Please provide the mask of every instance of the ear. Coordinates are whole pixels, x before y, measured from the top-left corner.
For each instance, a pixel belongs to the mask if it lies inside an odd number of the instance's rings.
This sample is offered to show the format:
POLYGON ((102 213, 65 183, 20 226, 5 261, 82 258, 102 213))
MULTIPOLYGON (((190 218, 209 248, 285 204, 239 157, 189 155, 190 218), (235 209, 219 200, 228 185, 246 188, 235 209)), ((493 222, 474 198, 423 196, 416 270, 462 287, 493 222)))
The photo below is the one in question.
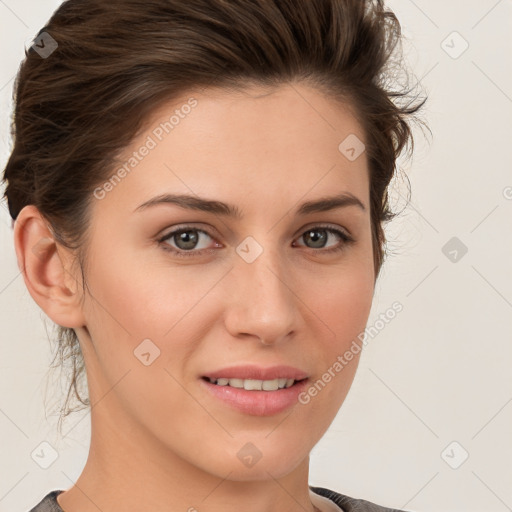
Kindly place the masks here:
POLYGON ((83 293, 81 283, 72 272, 72 255, 70 251, 58 244, 55 240, 48 224, 39 211, 34 205, 28 205, 23 208, 18 215, 14 225, 14 238, 16 255, 19 269, 23 274, 25 284, 31 296, 52 321, 63 327, 76 328, 86 325, 80 301, 83 293))

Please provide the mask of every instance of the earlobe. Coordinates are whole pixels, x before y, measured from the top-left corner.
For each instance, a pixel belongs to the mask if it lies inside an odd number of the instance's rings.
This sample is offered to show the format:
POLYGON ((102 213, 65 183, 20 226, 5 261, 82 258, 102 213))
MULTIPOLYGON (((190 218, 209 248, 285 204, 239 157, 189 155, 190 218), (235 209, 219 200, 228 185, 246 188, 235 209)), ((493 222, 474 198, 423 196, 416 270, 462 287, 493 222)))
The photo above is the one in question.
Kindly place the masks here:
POLYGON ((85 325, 85 320, 82 310, 81 303, 82 291, 81 284, 71 272, 71 256, 68 251, 57 244, 47 222, 34 205, 28 205, 21 210, 14 225, 14 240, 18 266, 23 275, 24 281, 31 296, 52 321, 64 327, 76 328, 85 325))

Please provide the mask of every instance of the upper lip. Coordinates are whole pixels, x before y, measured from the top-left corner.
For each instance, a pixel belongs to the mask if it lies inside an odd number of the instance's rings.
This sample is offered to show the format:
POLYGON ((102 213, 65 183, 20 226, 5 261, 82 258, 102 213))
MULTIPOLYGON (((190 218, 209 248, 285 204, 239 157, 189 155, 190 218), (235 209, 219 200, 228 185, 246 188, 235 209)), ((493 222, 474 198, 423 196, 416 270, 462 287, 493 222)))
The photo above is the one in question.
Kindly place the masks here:
POLYGON ((233 366, 209 372, 202 376, 212 379, 226 378, 231 379, 237 378, 242 379, 267 380, 272 380, 280 378, 292 379, 297 380, 301 380, 308 377, 307 373, 299 369, 286 365, 282 365, 267 367, 263 367, 252 365, 241 365, 239 366, 233 366))

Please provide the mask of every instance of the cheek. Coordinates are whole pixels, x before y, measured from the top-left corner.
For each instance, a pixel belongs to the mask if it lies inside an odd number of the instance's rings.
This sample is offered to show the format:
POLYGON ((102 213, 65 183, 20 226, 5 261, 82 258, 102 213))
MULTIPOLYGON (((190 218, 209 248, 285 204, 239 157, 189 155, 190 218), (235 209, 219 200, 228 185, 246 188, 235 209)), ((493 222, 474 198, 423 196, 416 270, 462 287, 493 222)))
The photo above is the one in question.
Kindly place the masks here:
POLYGON ((318 372, 303 396, 301 404, 308 411, 306 421, 310 422, 315 418, 323 418, 316 424, 310 423, 310 428, 316 429, 317 436, 321 436, 337 414, 349 391, 356 373, 361 353, 363 349, 360 334, 364 332, 372 304, 374 285, 371 261, 370 266, 366 264, 352 265, 339 272, 338 277, 325 281, 325 286, 314 294, 308 294, 308 304, 315 304, 314 313, 318 317, 315 324, 323 333, 315 338, 317 342, 313 357, 322 362, 317 367, 318 372))
POLYGON ((334 339, 334 333, 336 336, 334 344, 330 344, 331 348, 340 350, 361 332, 365 328, 372 305, 374 289, 374 276, 372 270, 373 263, 365 264, 362 259, 358 264, 345 266, 334 272, 331 271, 329 276, 322 280, 322 287, 317 280, 314 286, 307 287, 311 291, 306 295, 308 304, 312 305, 314 311, 326 326, 326 334, 325 339, 334 339))
POLYGON ((214 276, 198 279, 191 267, 185 268, 167 266, 160 262, 155 264, 133 256, 117 260, 113 258, 108 261, 99 262, 94 265, 93 272, 88 279, 94 299, 95 314, 108 324, 116 324, 115 328, 135 336, 160 338, 187 314, 207 291, 214 276))
MULTIPOLYGON (((125 258, 121 265, 112 260, 96 263, 88 280, 94 299, 90 300, 89 310, 86 315, 92 338, 95 342, 97 355, 102 362, 103 369, 113 381, 129 369, 141 370, 141 362, 136 355, 150 352, 151 368, 168 368, 180 381, 186 372, 188 360, 192 359, 202 340, 206 339, 215 321, 222 317, 222 301, 218 300, 218 294, 221 289, 222 278, 227 269, 213 266, 201 272, 194 266, 172 266, 159 263, 141 265, 139 258, 125 258)), ((157 384, 143 378, 140 383, 143 388, 157 384)))
POLYGON ((309 286, 308 289, 316 291, 307 295, 308 304, 313 305, 313 310, 317 318, 314 325, 321 330, 322 335, 317 334, 315 356, 321 363, 318 368, 318 373, 315 377, 318 384, 310 389, 311 395, 305 397, 305 401, 310 400, 309 406, 312 417, 328 416, 330 422, 342 404, 349 390, 355 375, 363 347, 360 335, 364 332, 372 306, 374 286, 373 262, 370 255, 365 253, 353 258, 336 272, 331 272, 329 279, 325 278, 321 280, 322 286, 309 286))

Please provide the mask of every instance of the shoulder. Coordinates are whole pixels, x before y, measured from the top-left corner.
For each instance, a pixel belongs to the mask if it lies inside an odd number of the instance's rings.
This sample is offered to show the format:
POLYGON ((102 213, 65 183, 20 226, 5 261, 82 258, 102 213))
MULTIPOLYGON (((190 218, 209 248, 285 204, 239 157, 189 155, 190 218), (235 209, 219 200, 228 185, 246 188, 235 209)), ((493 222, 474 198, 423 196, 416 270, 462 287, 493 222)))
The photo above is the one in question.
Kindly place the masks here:
POLYGON ((407 512, 398 509, 381 506, 363 499, 359 499, 350 497, 325 488, 319 487, 309 486, 312 491, 331 500, 343 510, 343 512, 407 512))
POLYGON ((57 495, 64 491, 60 490, 54 490, 46 495, 41 501, 32 508, 29 512, 63 512, 57 501, 57 495))

